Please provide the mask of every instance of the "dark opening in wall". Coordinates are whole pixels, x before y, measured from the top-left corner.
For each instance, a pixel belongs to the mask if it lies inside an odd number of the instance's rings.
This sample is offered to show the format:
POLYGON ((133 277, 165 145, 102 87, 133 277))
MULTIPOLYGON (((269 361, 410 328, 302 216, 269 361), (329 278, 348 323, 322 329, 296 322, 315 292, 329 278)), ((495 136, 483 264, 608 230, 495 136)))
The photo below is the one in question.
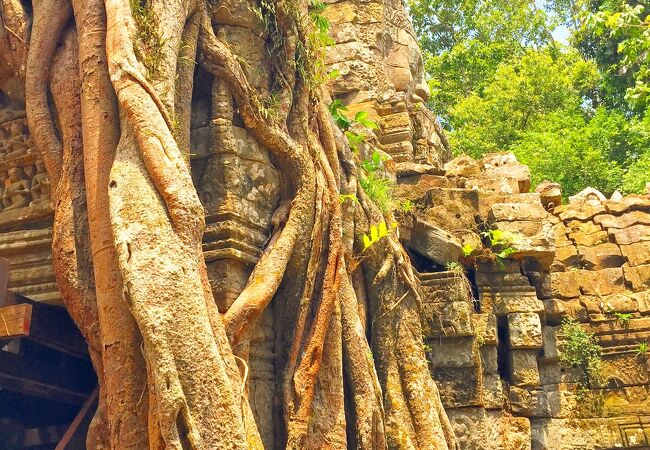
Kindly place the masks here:
POLYGON ((497 317, 497 331, 498 335, 497 356, 497 363, 498 373, 501 379, 509 383, 511 371, 510 368, 510 350, 509 329, 507 316, 497 317))
POLYGON ((446 268, 436 263, 430 259, 415 252, 406 246, 404 246, 411 260, 413 267, 420 273, 428 273, 441 272, 447 269, 446 268))
POLYGON ((476 281, 476 272, 474 268, 469 268, 466 273, 470 286, 473 306, 476 313, 481 313, 481 306, 479 296, 478 287, 476 281))

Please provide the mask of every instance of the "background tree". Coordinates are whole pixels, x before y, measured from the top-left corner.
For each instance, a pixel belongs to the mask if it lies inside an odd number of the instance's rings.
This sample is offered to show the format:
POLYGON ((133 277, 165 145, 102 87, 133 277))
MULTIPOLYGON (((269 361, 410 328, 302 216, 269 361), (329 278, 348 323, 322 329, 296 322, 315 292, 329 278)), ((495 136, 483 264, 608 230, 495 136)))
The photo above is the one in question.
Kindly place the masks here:
POLYGON ((627 192, 643 192, 650 175, 642 170, 648 159, 645 71, 647 29, 642 18, 645 6, 621 2, 551 1, 539 6, 530 2, 463 2, 458 10, 454 10, 455 3, 444 0, 419 0, 410 2, 410 10, 427 56, 426 64, 432 96, 430 105, 441 117, 454 153, 467 153, 475 157, 493 151, 513 151, 521 162, 530 166, 534 184, 544 180, 560 181, 565 195, 570 195, 592 185, 609 195, 617 188, 627 192), (568 42, 559 42, 552 37, 561 26, 570 36, 568 42))

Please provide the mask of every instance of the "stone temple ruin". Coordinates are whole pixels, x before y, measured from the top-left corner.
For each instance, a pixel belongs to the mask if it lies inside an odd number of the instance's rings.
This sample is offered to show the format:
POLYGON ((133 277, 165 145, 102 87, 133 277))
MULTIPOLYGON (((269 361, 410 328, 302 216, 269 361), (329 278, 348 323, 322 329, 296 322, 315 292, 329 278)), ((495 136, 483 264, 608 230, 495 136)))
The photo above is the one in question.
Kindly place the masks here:
MULTIPOLYGON (((390 160, 388 175, 396 182, 395 198, 413 205, 400 219, 400 234, 419 274, 425 344, 431 369, 462 449, 554 450, 650 448, 650 352, 642 353, 642 343, 650 343, 650 195, 615 196, 609 200, 589 189, 563 204, 560 187, 548 182, 531 192, 529 170, 508 153, 488 154, 478 161, 462 156, 454 159, 439 124, 424 104, 428 95, 420 50, 402 3, 396 0, 374 1, 343 0, 331 3, 326 11, 335 44, 327 49, 326 64, 341 75, 332 81, 332 95, 347 104, 350 114, 363 110, 379 124, 375 142, 390 160), (576 319, 602 346, 602 381, 584 389, 577 369, 560 362, 565 339, 561 326, 564 318, 576 319), (514 237, 506 259, 485 257, 486 230, 503 231, 514 237)), ((209 274, 222 313, 241 291, 268 238, 274 211, 278 206, 280 176, 268 154, 243 127, 223 83, 198 70, 194 97, 191 138, 193 179, 205 208, 207 226, 203 246, 209 274), (209 147, 209 133, 214 133, 223 145, 209 147)), ((43 303, 60 304, 61 300, 54 281, 50 252, 52 214, 48 179, 26 126, 24 105, 3 95, 0 116, 0 256, 10 260, 9 290, 43 303)), ((274 344, 272 310, 267 308, 251 345, 250 399, 266 446, 273 449, 274 344)), ((221 36, 228 40, 234 52, 263 65, 264 43, 243 1, 225 0, 219 18, 221 36)), ((268 89, 269 80, 256 76, 253 64, 244 68, 262 91, 268 89)))

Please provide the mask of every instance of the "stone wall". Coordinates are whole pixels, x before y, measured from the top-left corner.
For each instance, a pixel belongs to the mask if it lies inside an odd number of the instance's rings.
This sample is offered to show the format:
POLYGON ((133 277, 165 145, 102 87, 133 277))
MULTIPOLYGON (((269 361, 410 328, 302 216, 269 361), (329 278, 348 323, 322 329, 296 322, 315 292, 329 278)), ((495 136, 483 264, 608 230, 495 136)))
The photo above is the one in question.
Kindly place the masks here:
MULTIPOLYGON (((419 274, 425 344, 432 372, 463 450, 482 449, 597 449, 650 448, 649 359, 637 354, 639 343, 650 341, 650 196, 605 198, 589 190, 563 206, 558 186, 549 183, 530 193, 530 172, 509 153, 490 154, 478 161, 464 156, 451 160, 451 151, 433 114, 423 106, 428 96, 420 51, 402 3, 395 0, 343 0, 329 3, 327 14, 334 44, 327 49, 326 63, 341 75, 330 82, 333 96, 348 105, 350 115, 363 110, 380 125, 370 140, 387 156, 398 204, 409 199, 413 210, 399 214, 401 238, 419 274), (603 349, 603 382, 592 393, 599 403, 585 413, 578 400, 576 370, 558 363, 562 344, 561 321, 566 317, 574 318, 595 335, 603 349), (515 249, 502 260, 487 252, 484 233, 492 228, 516 237, 515 249)), ((212 287, 223 312, 242 289, 269 236, 275 209, 282 206, 279 188, 282 172, 243 127, 232 98, 224 84, 198 69, 192 106, 191 165, 193 179, 205 208, 207 227, 203 247, 212 287)), ((24 123, 23 105, 0 103, 0 255, 11 259, 10 288, 37 300, 59 302, 51 264, 51 209, 48 184, 24 123)), ((273 398, 275 389, 273 303, 259 323, 250 350, 250 398, 266 447, 273 448, 273 398)), ((259 91, 268 92, 269 80, 256 75, 255 67, 267 65, 262 28, 246 2, 227 0, 212 13, 220 37, 227 40, 233 51, 252 63, 245 67, 259 91)), ((370 147, 360 144, 360 158, 369 158, 370 147)))
POLYGON ((650 287, 650 195, 622 196, 616 194, 609 200, 590 188, 561 205, 559 186, 546 183, 531 194, 529 172, 509 153, 485 155, 479 162, 463 156, 445 164, 446 173, 435 178, 420 177, 416 182, 398 188, 398 194, 415 202, 415 218, 407 224, 405 245, 412 250, 415 263, 419 263, 423 297, 423 321, 432 373, 438 383, 444 403, 464 449, 532 449, 537 450, 647 448, 650 444, 650 355, 639 351, 641 343, 650 343, 650 320, 648 306, 650 287), (561 324, 564 318, 573 318, 595 337, 602 350, 602 379, 585 391, 578 370, 561 363, 558 358, 564 341, 561 324), (512 239, 513 252, 504 260, 491 256, 484 232, 489 229, 506 231, 512 239))

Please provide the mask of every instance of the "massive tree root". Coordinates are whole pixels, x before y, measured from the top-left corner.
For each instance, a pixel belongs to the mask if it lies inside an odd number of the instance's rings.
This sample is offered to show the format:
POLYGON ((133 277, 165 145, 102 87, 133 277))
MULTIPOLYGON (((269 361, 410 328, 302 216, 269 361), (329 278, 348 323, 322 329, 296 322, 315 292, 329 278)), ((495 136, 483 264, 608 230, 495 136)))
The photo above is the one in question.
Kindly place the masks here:
POLYGON ((247 449, 264 448, 246 395, 248 343, 254 326, 271 301, 275 302, 279 418, 275 431, 276 448, 457 449, 457 445, 428 369, 422 346, 417 280, 396 235, 376 243, 358 264, 359 241, 370 224, 395 221, 364 195, 357 178, 357 159, 328 113, 329 96, 302 53, 308 48, 316 58, 308 2, 271 2, 283 44, 272 62, 277 111, 271 115, 261 113, 265 98, 249 83, 240 58, 217 34, 211 21, 215 5, 198 0, 155 2, 120 0, 40 0, 34 4, 25 80, 29 126, 54 184, 56 205, 54 250, 57 279, 68 308, 87 339, 101 387, 100 406, 88 442, 89 448, 247 449), (221 317, 211 293, 201 247, 205 216, 189 171, 190 118, 194 68, 194 60, 216 79, 213 94, 231 96, 245 127, 283 169, 283 201, 273 217, 273 232, 243 291, 221 317), (341 203, 340 194, 356 195, 361 201, 341 203), (56 112, 47 104, 50 91, 56 112))

